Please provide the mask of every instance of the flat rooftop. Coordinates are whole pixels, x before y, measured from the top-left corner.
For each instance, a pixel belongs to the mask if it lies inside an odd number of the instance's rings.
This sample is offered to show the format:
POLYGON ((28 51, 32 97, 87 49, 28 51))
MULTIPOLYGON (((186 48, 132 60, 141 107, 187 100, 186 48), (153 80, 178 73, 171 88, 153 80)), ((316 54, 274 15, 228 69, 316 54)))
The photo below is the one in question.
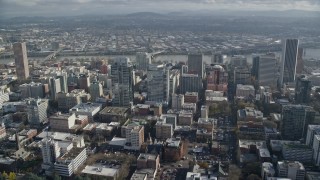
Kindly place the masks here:
POLYGON ((87 165, 82 171, 82 173, 87 174, 103 176, 110 177, 115 177, 117 174, 118 173, 118 169, 109 168, 103 167, 97 166, 99 165, 90 165, 92 166, 87 165))
POLYGON ((98 103, 81 103, 71 108, 70 111, 74 110, 72 109, 77 109, 78 112, 90 112, 94 111, 98 109, 101 109, 102 105, 98 103))
POLYGON ((123 115, 129 110, 128 108, 120 107, 105 107, 104 109, 100 111, 100 114, 105 115, 123 115))

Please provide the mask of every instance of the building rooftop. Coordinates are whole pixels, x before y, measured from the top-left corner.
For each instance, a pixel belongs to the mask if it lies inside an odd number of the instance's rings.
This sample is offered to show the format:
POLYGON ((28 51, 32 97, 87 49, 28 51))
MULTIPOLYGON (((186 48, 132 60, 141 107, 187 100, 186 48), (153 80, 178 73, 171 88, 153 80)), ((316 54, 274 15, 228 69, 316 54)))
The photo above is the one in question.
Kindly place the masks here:
POLYGON ((86 149, 84 148, 80 148, 74 147, 69 151, 65 153, 65 154, 58 158, 57 158, 56 162, 57 164, 61 163, 68 164, 74 159, 84 150, 86 149))
POLYGON ((151 154, 141 153, 138 158, 138 160, 156 160, 158 156, 158 155, 151 154))
POLYGON ((266 143, 265 141, 257 140, 239 140, 239 147, 242 148, 250 149, 250 146, 254 145, 258 148, 256 149, 266 148, 266 143))
POLYGON ((109 143, 109 145, 120 146, 124 146, 126 143, 126 138, 124 138, 114 137, 109 143))
POLYGON ((187 92, 186 91, 185 96, 198 96, 198 92, 187 92))
POLYGON ((300 170, 305 170, 305 169, 302 163, 301 163, 297 161, 278 161, 277 164, 278 168, 283 169, 283 168, 285 169, 289 167, 294 167, 300 170))
POLYGON ((58 132, 45 131, 41 132, 38 136, 37 134, 37 138, 43 139, 43 138, 47 137, 47 134, 50 138, 51 136, 54 140, 63 141, 73 141, 77 139, 79 140, 83 138, 83 136, 81 135, 76 135, 68 133, 58 132))
POLYGON ((275 174, 275 170, 273 164, 269 162, 263 162, 262 165, 263 170, 268 173, 273 174, 275 174))
POLYGON ((96 103, 81 103, 77 105, 70 109, 71 112, 75 110, 78 112, 92 112, 98 110, 96 109, 100 110, 102 106, 100 105, 102 104, 96 103))
POLYGON ((117 174, 119 170, 117 169, 102 167, 101 167, 97 165, 90 165, 92 166, 87 165, 82 171, 82 173, 87 174, 97 175, 102 176, 111 177, 115 177, 117 174))
POLYGON ((131 178, 130 180, 144 180, 146 178, 147 174, 141 173, 134 173, 131 178))
POLYGON ((105 107, 104 109, 100 111, 100 114, 104 115, 108 114, 109 115, 123 115, 129 110, 128 108, 120 107, 105 107))
POLYGON ((167 146, 170 147, 174 147, 178 148, 180 144, 181 140, 180 139, 170 138, 166 140, 167 146))

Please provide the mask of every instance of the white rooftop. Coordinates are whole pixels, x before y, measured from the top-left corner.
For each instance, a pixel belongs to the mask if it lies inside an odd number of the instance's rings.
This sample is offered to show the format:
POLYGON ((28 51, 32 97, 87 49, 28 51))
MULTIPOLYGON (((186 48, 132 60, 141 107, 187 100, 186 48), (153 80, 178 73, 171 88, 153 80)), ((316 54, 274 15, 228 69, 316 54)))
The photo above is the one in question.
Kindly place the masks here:
POLYGON ((82 173, 96 175, 110 177, 115 177, 117 175, 118 169, 108 168, 95 166, 91 166, 87 165, 82 171, 82 173))

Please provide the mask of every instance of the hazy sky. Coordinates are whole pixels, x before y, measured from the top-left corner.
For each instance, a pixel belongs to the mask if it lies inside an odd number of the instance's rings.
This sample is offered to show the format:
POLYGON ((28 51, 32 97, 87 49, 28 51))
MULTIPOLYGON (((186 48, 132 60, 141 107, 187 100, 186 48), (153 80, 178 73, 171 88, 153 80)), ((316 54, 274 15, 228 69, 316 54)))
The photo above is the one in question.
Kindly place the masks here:
POLYGON ((157 13, 166 12, 181 11, 204 10, 226 9, 241 10, 287 10, 296 9, 301 10, 320 11, 320 0, 0 0, 0 16, 54 16, 71 15, 94 14, 125 14, 135 12, 159 12, 157 13))

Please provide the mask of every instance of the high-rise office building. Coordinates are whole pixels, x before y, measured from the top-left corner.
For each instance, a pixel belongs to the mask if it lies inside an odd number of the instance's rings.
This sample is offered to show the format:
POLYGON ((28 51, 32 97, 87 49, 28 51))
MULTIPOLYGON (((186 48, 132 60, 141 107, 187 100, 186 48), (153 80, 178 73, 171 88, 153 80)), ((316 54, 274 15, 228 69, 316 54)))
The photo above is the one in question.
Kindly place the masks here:
POLYGON ((298 48, 297 62, 296 71, 297 74, 301 74, 303 70, 304 66, 303 58, 304 50, 303 48, 298 48))
POLYGON ((196 74, 201 78, 203 77, 204 71, 204 67, 202 54, 189 54, 188 57, 188 72, 191 74, 196 74))
POLYGON ((91 98, 91 101, 95 102, 97 98, 101 97, 103 94, 103 87, 101 83, 99 82, 95 82, 97 81, 93 82, 92 82, 89 89, 90 94, 91 98))
POLYGON ((172 97, 172 109, 175 110, 181 110, 182 108, 183 103, 184 105, 184 95, 182 94, 173 94, 172 97))
POLYGON ((282 87, 283 83, 295 82, 296 70, 297 62, 298 50, 298 46, 299 42, 298 39, 287 39, 284 44, 283 49, 282 62, 281 66, 280 79, 280 84, 282 87))
POLYGON ((46 172, 48 172, 52 171, 56 158, 58 158, 60 155, 61 154, 59 144, 58 146, 58 142, 56 142, 50 137, 45 137, 41 142, 41 149, 43 162, 42 165, 42 169, 46 170, 46 172))
POLYGON ((130 106, 130 102, 134 101, 133 100, 133 71, 132 64, 129 58, 123 57, 113 58, 111 65, 111 77, 113 88, 113 92, 112 90, 113 96, 113 105, 116 106, 130 106))
POLYGON ((207 90, 220 91, 226 91, 227 89, 227 74, 224 69, 221 65, 216 65, 207 67, 206 68, 207 86, 207 90))
POLYGON ((138 70, 142 70, 147 71, 149 64, 151 64, 151 59, 152 58, 148 57, 148 54, 144 52, 138 52, 136 55, 136 69, 138 70))
POLYGON ((298 77, 297 77, 296 81, 295 94, 295 103, 300 104, 306 104, 310 102, 311 90, 311 82, 306 76, 302 75, 298 77))
POLYGON ((202 86, 202 82, 201 77, 200 77, 196 74, 183 74, 181 75, 180 86, 180 92, 181 94, 185 94, 187 92, 199 92, 201 90, 202 86))
POLYGON ((34 126, 38 126, 41 124, 45 123, 47 120, 47 114, 48 104, 48 100, 44 99, 36 99, 30 98, 32 99, 27 99, 27 106, 28 120, 29 124, 33 125, 34 126))
POLYGON ((29 68, 28 64, 27 55, 26 43, 14 43, 13 46, 14 56, 15 60, 16 70, 17 77, 19 80, 23 80, 28 78, 29 76, 29 68))
POLYGON ((223 64, 223 55, 220 53, 215 53, 217 54, 213 54, 211 60, 211 64, 223 64))
POLYGON ((277 79, 276 75, 277 71, 277 62, 276 58, 274 54, 268 54, 266 55, 258 56, 253 58, 252 74, 255 78, 259 85, 264 86, 270 86, 275 84, 277 79))
POLYGON ((150 64, 148 69, 147 76, 147 97, 148 101, 160 102, 164 102, 168 103, 169 99, 169 72, 167 68, 163 65, 159 65, 159 66, 151 64, 150 64))
POLYGON ((1 107, 3 103, 9 101, 9 92, 7 87, 5 86, 0 86, 0 105, 1 107))
POLYGON ((230 62, 231 66, 236 67, 246 67, 247 65, 247 59, 246 57, 241 55, 236 55, 238 56, 232 56, 230 62))
POLYGON ((41 83, 36 83, 32 82, 28 84, 21 84, 19 87, 19 89, 21 93, 21 98, 30 98, 28 97, 37 98, 44 98, 45 95, 44 90, 44 85, 41 83))
POLYGON ((310 123, 314 121, 315 116, 315 112, 313 108, 309 106, 299 105, 284 105, 282 108, 282 114, 281 118, 282 118, 280 125, 281 134, 283 139, 288 140, 299 140, 303 138, 307 135, 307 128, 310 123))
POLYGON ((61 80, 60 81, 61 91, 66 93, 68 92, 67 79, 67 73, 65 72, 60 73, 62 74, 57 75, 57 78, 61 80))
POLYGON ((90 77, 84 74, 80 74, 78 80, 79 89, 83 89, 87 92, 89 91, 90 81, 90 77))
POLYGON ((49 83, 50 93, 51 99, 56 100, 56 94, 60 92, 61 92, 61 86, 60 79, 57 79, 52 77, 52 78, 49 79, 49 83))

